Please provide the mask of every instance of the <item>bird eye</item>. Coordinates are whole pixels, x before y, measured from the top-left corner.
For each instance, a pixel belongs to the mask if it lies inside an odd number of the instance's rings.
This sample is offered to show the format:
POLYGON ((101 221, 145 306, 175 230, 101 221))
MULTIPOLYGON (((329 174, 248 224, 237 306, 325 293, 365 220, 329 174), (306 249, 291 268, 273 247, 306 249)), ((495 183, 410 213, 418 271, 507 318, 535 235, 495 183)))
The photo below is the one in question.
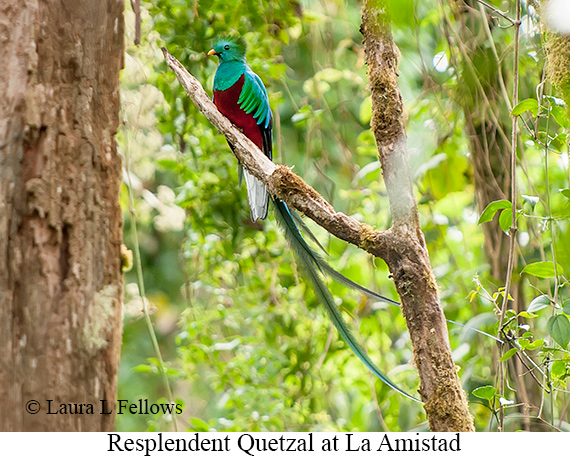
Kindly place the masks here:
POLYGON ((225 50, 229 50, 230 48, 230 46, 229 45, 225 45, 224 48, 225 50))

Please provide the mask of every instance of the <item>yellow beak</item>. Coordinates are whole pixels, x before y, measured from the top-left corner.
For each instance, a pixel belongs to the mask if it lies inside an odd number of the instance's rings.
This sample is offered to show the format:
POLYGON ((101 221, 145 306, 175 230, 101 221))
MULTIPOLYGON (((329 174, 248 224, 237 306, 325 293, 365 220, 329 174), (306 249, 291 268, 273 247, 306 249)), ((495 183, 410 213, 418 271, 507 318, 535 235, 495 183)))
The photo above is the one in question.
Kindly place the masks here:
POLYGON ((213 49, 211 49, 207 54, 208 56, 217 55, 218 53, 213 49))

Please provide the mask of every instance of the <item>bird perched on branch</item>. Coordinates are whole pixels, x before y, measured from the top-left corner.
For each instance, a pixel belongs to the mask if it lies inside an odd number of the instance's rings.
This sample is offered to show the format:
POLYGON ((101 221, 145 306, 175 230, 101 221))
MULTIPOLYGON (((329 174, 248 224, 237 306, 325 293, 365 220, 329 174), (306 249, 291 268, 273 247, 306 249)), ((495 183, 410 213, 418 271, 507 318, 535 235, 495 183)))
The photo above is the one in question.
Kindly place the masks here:
MULTIPOLYGON (((219 57, 219 65, 215 76, 213 90, 213 100, 218 109, 256 145, 272 160, 272 114, 266 89, 262 81, 246 63, 246 44, 242 37, 231 36, 217 40, 207 55, 219 57)), ((272 196, 276 217, 285 231, 286 236, 313 286, 314 290, 343 339, 364 364, 382 381, 396 391, 413 400, 419 401, 402 390, 377 368, 351 333, 322 277, 324 272, 338 281, 375 299, 394 304, 398 303, 365 288, 347 278, 332 268, 309 246, 299 230, 290 210, 284 202, 272 196)), ((268 211, 269 193, 266 186, 246 170, 243 170, 246 182, 252 220, 265 219, 268 211)))

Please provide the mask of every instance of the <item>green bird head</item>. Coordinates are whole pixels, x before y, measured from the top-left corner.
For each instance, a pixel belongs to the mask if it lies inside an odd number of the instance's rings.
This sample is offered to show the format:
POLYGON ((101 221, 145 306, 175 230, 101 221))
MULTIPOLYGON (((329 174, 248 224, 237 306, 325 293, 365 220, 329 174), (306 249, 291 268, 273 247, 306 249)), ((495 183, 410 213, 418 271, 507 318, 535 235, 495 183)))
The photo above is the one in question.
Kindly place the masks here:
POLYGON ((218 39, 214 44, 214 47, 208 53, 208 55, 217 55, 219 58, 221 63, 233 61, 238 61, 245 62, 246 47, 246 43, 243 38, 236 36, 231 36, 218 39))

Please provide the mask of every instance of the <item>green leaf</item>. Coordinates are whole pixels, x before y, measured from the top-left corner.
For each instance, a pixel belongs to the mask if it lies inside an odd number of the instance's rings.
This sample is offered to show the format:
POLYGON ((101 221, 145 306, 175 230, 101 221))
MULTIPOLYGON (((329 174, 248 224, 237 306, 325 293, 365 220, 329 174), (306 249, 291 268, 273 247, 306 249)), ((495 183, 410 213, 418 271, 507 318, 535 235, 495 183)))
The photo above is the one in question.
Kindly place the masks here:
POLYGON ((155 373, 156 371, 156 369, 149 365, 141 364, 132 368, 132 369, 135 372, 146 373, 155 373))
POLYGON ((359 119, 362 125, 368 125, 370 122, 372 114, 371 97, 366 97, 363 101, 360 106, 359 111, 359 119))
POLYGON ((157 161, 157 164, 163 168, 169 170, 173 170, 177 171, 181 169, 181 166, 179 162, 175 160, 169 159, 161 159, 157 161))
POLYGON ((557 360, 552 363, 551 370, 551 374, 555 377, 559 378, 563 376, 566 372, 566 363, 561 360, 557 360))
POLYGON ((491 400, 494 396, 496 392, 496 389, 492 386, 482 386, 473 390, 472 393, 476 397, 488 400, 491 400))
POLYGON ((570 317, 570 299, 568 299, 563 302, 563 310, 564 314, 569 315, 570 317))
POLYGON ((565 106, 564 101, 556 97, 552 97, 552 104, 550 108, 550 113, 554 118, 559 125, 565 129, 567 129, 569 125, 569 120, 565 106))
POLYGON ((526 311, 529 313, 535 313, 540 310, 551 305, 551 301, 549 297, 548 296, 544 294, 534 298, 529 305, 526 311))
POLYGON ((538 113, 538 104, 537 100, 533 98, 529 98, 522 101, 517 104, 513 109, 511 113, 512 116, 518 116, 527 111, 531 111, 533 117, 536 117, 538 113))
POLYGON ((538 317, 538 315, 533 313, 528 313, 527 311, 523 311, 519 313, 519 316, 524 318, 531 319, 538 317))
MULTIPOLYGON (((508 319, 513 318, 517 315, 516 314, 514 310, 510 309, 508 309, 506 315, 508 319)), ((498 290, 502 293, 499 294, 502 296, 504 296, 504 287, 502 287, 498 290)), ((510 301, 514 301, 512 297, 509 294, 509 299, 510 301)))
POLYGON ((512 348, 505 353, 499 360, 500 361, 505 361, 511 358, 518 350, 518 348, 514 347, 516 348, 512 348))
POLYGON ((547 323, 547 327, 548 331, 551 336, 561 347, 566 348, 570 340, 570 321, 565 315, 561 314, 559 315, 551 316, 547 323))
POLYGON ((565 197, 569 199, 570 199, 570 188, 566 188, 564 189, 559 189, 559 192, 565 197))
POLYGON ((512 210, 513 209, 509 208, 503 211, 500 215, 499 220, 499 224, 504 233, 508 233, 510 227, 512 222, 512 210))
POLYGON ((535 350, 544 345, 544 340, 542 339, 538 339, 540 340, 536 340, 531 343, 528 344, 525 349, 529 351, 535 350))
POLYGON ((550 278, 563 274, 563 268, 558 264, 556 264, 556 273, 552 262, 536 262, 526 265, 520 273, 525 273, 542 278, 550 278))
POLYGON ((497 211, 508 208, 512 208, 512 204, 507 200, 500 200, 489 203, 483 211, 478 221, 478 225, 492 220, 497 211))
POLYGON ((190 418, 189 421, 192 427, 192 430, 200 432, 207 432, 211 430, 211 428, 208 423, 203 420, 199 418, 190 418))
POLYGON ((311 113, 310 114, 310 109, 308 106, 304 106, 296 113, 292 115, 291 120, 292 123, 297 124, 301 123, 302 121, 306 121, 309 117, 311 113))

